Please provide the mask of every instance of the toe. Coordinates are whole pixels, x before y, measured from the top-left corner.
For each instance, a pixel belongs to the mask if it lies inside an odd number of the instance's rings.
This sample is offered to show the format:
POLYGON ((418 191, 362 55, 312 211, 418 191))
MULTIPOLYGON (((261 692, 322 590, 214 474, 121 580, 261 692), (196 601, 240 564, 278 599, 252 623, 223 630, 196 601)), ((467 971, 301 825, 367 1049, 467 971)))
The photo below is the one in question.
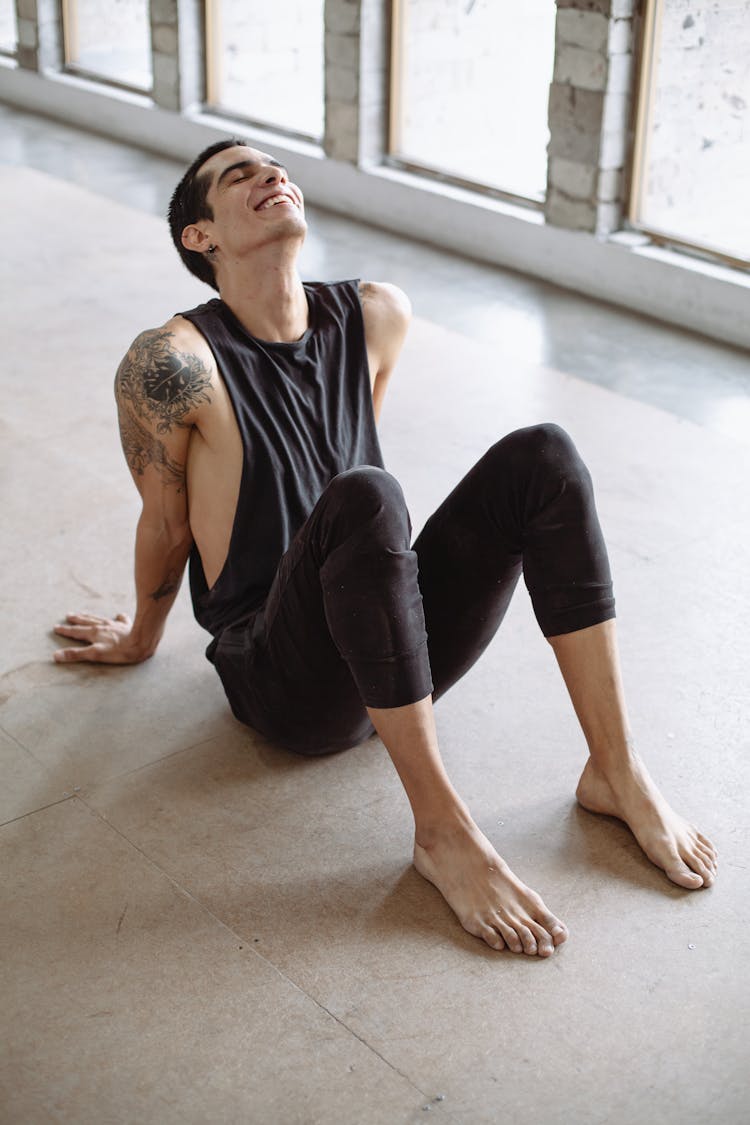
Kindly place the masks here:
POLYGON ((567 928, 561 921, 551 914, 547 914, 539 918, 539 923, 551 936, 555 947, 561 944, 568 938, 568 932, 567 928))
POLYGON ((554 951, 554 944, 551 935, 536 923, 530 923, 530 927, 536 939, 538 956, 545 957, 551 956, 554 951))
POLYGON ((698 841, 708 852, 714 860, 716 862, 718 858, 718 854, 716 849, 712 843, 704 836, 701 833, 697 832, 695 834, 698 841))
POLYGON ((488 925, 484 925, 480 935, 487 944, 492 948, 498 951, 502 951, 506 948, 506 944, 503 938, 495 929, 488 925))
POLYGON ((714 876, 716 875, 717 867, 717 863, 715 857, 702 845, 698 843, 694 847, 694 854, 700 859, 714 876))
POLYGON ((709 864, 696 855, 696 856, 687 859, 688 865, 701 876, 704 886, 708 887, 712 885, 714 881, 714 874, 710 868, 709 864))
POLYGON ((536 955, 538 947, 535 936, 525 923, 517 922, 515 926, 516 931, 521 942, 524 953, 530 955, 536 955))
POLYGON ((499 916, 493 919, 492 924, 501 934, 508 949, 515 953, 523 953, 523 945, 514 927, 499 916))
POLYGON ((701 876, 692 870, 684 863, 676 857, 669 864, 665 866, 665 872, 671 881, 688 889, 696 889, 704 884, 701 876))
POLYGON ((478 919, 473 925, 466 927, 469 933, 481 939, 492 948, 499 951, 504 950, 506 946, 502 936, 490 925, 478 919))

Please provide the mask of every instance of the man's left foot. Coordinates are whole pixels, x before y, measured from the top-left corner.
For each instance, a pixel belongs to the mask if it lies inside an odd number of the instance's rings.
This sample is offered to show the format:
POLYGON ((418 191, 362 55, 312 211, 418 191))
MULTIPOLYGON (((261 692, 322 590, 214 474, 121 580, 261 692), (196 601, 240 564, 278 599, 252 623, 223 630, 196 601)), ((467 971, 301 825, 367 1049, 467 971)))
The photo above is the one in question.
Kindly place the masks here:
POLYGON ((717 870, 717 853, 710 841, 671 809, 664 799, 638 756, 632 753, 628 763, 607 775, 589 759, 580 778, 576 793, 579 804, 589 811, 615 816, 627 824, 650 860, 665 871, 671 881, 689 890, 712 886, 717 870))

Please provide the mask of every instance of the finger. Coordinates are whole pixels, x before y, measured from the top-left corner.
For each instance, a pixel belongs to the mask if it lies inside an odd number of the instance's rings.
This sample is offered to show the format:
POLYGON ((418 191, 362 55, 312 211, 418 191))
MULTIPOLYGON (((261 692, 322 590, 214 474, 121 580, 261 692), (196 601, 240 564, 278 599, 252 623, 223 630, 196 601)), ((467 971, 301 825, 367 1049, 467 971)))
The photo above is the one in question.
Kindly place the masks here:
POLYGON ((95 615, 83 613, 67 613, 65 620, 72 624, 100 624, 107 619, 95 615))
POLYGON ((120 613, 116 616, 115 620, 119 622, 123 623, 129 626, 131 624, 131 620, 128 614, 120 613))
POLYGON ((54 627, 54 633, 74 639, 89 640, 93 633, 94 627, 90 625, 59 625, 54 627))
POLYGON ((96 662, 98 659, 98 651, 94 645, 90 645, 80 648, 69 648, 58 650, 53 654, 53 659, 57 662, 63 663, 76 662, 96 662))

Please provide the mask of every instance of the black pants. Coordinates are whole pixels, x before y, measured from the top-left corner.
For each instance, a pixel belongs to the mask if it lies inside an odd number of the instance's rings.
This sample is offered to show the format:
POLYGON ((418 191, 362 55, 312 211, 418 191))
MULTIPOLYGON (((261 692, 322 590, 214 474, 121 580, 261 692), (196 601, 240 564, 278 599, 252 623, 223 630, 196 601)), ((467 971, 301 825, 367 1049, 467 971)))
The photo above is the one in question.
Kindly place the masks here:
POLYGON ((515 431, 493 445, 430 518, 412 548, 410 520, 399 483, 382 468, 358 467, 333 478, 282 559, 266 602, 248 623, 222 632, 213 657, 235 717, 299 754, 318 754, 353 746, 374 733, 364 707, 395 707, 442 695, 473 665, 499 628, 522 570, 539 626, 546 637, 571 632, 614 618, 614 601, 607 555, 595 508, 590 475, 567 434, 556 425, 546 424, 515 431))

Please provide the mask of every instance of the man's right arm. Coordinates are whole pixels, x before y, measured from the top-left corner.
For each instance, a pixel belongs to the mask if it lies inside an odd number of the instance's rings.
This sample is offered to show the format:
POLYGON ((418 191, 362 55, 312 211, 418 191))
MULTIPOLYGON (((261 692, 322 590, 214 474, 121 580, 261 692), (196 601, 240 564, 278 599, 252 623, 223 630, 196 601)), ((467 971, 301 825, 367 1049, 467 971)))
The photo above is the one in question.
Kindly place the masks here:
POLYGON ((124 614, 113 620, 86 615, 70 615, 65 624, 55 628, 60 635, 87 642, 86 646, 60 650, 55 656, 60 661, 90 661, 110 663, 137 663, 151 656, 160 641, 169 611, 177 595, 192 542, 188 517, 186 470, 190 434, 200 410, 211 402, 211 374, 203 359, 184 348, 184 330, 173 324, 141 334, 131 346, 116 374, 115 391, 123 451, 143 504, 136 532, 135 557, 136 614, 132 625, 124 614))

